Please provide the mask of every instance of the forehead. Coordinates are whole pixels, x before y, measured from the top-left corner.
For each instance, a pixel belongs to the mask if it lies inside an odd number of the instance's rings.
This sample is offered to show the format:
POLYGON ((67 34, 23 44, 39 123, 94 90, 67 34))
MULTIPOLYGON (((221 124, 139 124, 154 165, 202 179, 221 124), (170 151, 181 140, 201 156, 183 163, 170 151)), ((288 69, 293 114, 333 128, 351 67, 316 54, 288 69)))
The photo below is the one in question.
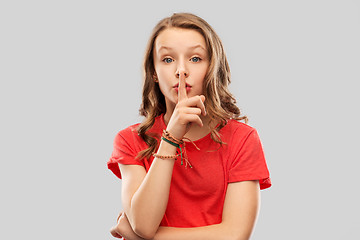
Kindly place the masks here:
POLYGON ((206 49, 206 45, 204 37, 197 31, 195 30, 190 29, 174 28, 168 28, 161 32, 156 39, 154 46, 155 47, 155 51, 157 51, 170 48, 173 49, 185 49, 192 48, 195 46, 201 46, 205 51, 206 49))

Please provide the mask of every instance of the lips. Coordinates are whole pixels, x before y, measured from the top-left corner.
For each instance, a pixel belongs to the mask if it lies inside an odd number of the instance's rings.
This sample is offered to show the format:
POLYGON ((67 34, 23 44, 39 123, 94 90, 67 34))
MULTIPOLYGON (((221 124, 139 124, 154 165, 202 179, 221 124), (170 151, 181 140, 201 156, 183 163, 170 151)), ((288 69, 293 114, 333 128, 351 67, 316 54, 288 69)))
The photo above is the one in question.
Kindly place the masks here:
MULTIPOLYGON (((191 89, 191 86, 187 84, 186 85, 186 90, 188 93, 191 89)), ((173 88, 177 93, 179 89, 179 87, 178 89, 178 84, 173 87, 173 88)))
MULTIPOLYGON (((180 83, 178 83, 174 85, 173 88, 178 88, 179 84, 180 83)), ((187 82, 186 84, 186 88, 191 88, 191 84, 190 86, 187 82)))

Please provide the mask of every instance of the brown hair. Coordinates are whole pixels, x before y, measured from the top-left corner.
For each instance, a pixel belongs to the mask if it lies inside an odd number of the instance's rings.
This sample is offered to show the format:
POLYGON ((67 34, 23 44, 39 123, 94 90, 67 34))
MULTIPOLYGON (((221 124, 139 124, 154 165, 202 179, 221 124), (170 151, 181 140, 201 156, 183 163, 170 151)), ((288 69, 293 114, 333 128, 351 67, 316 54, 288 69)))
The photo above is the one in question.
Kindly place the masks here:
POLYGON ((211 138, 222 145, 223 143, 218 132, 226 123, 227 119, 245 120, 247 123, 247 116, 240 117, 240 111, 236 104, 236 100, 229 91, 228 86, 230 82, 230 70, 221 40, 210 25, 203 19, 195 15, 188 13, 175 13, 170 17, 165 18, 158 23, 153 30, 146 49, 144 60, 144 79, 142 99, 142 103, 139 110, 140 114, 145 117, 144 121, 138 126, 138 135, 146 142, 149 147, 138 154, 139 158, 149 157, 156 150, 158 143, 156 136, 146 132, 153 126, 156 117, 166 112, 165 98, 161 92, 158 84, 154 82, 155 68, 153 58, 154 43, 158 35, 167 28, 180 28, 196 30, 204 37, 207 47, 210 64, 203 83, 204 95, 206 99, 205 105, 210 121, 219 121, 220 123, 217 128, 211 130, 211 138))

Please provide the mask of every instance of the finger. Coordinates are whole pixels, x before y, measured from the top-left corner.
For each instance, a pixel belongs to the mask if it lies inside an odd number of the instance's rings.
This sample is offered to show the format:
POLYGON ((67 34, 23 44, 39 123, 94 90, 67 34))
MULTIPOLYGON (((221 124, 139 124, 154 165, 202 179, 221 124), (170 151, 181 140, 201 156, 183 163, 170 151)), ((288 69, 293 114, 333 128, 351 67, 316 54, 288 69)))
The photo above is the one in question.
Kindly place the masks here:
POLYGON ((117 222, 118 222, 120 217, 123 215, 123 211, 121 211, 118 216, 117 218, 117 222))
POLYGON ((186 85, 185 78, 185 74, 182 72, 180 72, 179 74, 179 78, 178 95, 178 101, 179 101, 183 100, 187 98, 186 85))
POLYGON ((201 127, 203 127, 203 123, 201 119, 198 115, 189 114, 189 116, 188 114, 185 118, 185 121, 189 123, 195 123, 199 125, 201 127))
POLYGON ((205 103, 204 105, 205 100, 205 96, 204 95, 200 95, 200 97, 203 107, 202 112, 205 117, 207 113, 206 112, 205 103))
POLYGON ((115 226, 111 228, 110 231, 111 235, 114 237, 118 238, 122 238, 122 234, 121 236, 116 230, 116 226, 115 226))
POLYGON ((201 115, 202 112, 200 108, 194 107, 188 107, 183 109, 183 113, 189 114, 200 115, 201 115))
POLYGON ((201 113, 205 116, 206 115, 206 111, 204 103, 205 99, 206 98, 202 95, 200 96, 196 96, 186 99, 188 100, 184 103, 186 106, 197 107, 201 109, 201 113))

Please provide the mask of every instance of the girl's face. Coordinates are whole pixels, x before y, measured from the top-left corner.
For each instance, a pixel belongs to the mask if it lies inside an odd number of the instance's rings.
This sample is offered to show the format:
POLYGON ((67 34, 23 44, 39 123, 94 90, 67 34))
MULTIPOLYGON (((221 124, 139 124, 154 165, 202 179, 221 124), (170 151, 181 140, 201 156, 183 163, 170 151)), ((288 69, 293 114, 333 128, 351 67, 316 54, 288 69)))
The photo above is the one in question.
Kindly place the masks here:
POLYGON ((168 107, 175 107, 177 102, 179 77, 179 72, 185 73, 186 77, 186 86, 188 98, 190 97, 203 94, 203 82, 209 66, 208 54, 204 37, 199 32, 190 29, 174 28, 168 28, 160 33, 156 39, 154 46, 154 64, 159 86, 161 91, 165 97, 166 105, 168 107))

